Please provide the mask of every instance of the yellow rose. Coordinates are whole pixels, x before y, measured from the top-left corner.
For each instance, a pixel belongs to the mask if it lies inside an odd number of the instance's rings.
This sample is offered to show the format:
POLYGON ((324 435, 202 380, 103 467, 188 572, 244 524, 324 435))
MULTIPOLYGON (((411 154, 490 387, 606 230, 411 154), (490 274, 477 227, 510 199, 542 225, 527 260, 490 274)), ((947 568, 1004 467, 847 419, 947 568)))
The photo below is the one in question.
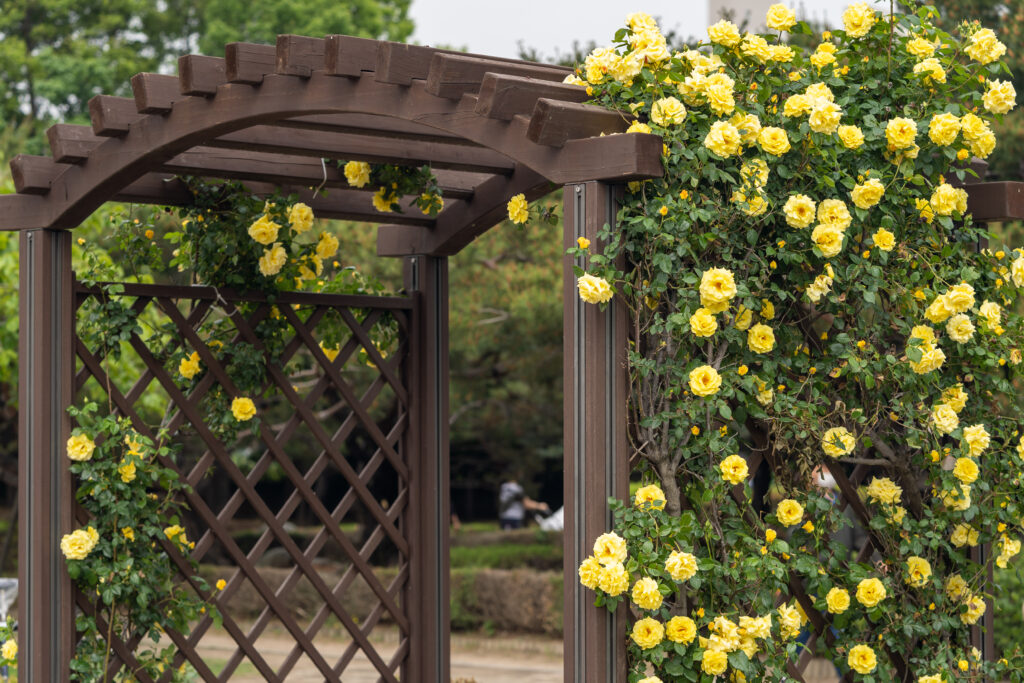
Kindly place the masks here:
POLYGON ((935 324, 941 323, 948 319, 953 313, 948 299, 944 294, 937 297, 930 303, 925 312, 925 317, 931 322, 935 324))
POLYGON ((91 438, 85 434, 72 435, 67 441, 66 446, 68 458, 77 462, 81 462, 90 460, 94 452, 95 444, 91 438))
POLYGON ((902 489, 890 479, 886 477, 873 477, 866 490, 868 497, 876 502, 884 504, 895 504, 900 502, 902 493, 902 489))
POLYGON ((851 601, 848 591, 844 589, 833 587, 827 594, 825 598, 828 612, 834 614, 841 614, 848 609, 851 601))
POLYGON ((98 541, 98 535, 96 531, 92 526, 85 529, 79 529, 63 536, 61 540, 60 547, 63 554, 67 559, 74 560, 83 560, 90 554, 98 541))
POLYGON ((800 615, 797 609, 786 604, 782 604, 778 608, 781 635, 785 639, 790 639, 796 637, 800 633, 802 624, 800 615))
POLYGON ((134 461, 125 461, 123 459, 118 469, 121 479, 123 483, 131 483, 136 477, 136 466, 134 461))
POLYGON ((975 331, 975 328, 969 317, 963 314, 958 314, 949 319, 946 326, 947 332, 952 339, 958 343, 962 344, 971 340, 975 331))
POLYGON ((956 115, 949 113, 942 113, 932 117, 929 127, 928 135, 932 142, 941 146, 947 146, 953 143, 960 131, 961 125, 960 119, 956 115))
POLYGON ((702 144, 716 155, 727 158, 740 153, 742 138, 736 127, 725 121, 716 121, 712 125, 702 144))
POLYGON ((278 274, 283 267, 287 262, 287 253, 280 243, 274 243, 272 247, 264 251, 264 255, 258 260, 258 266, 260 271, 263 276, 268 277, 278 274))
POLYGON ((741 38, 738 27, 731 22, 723 19, 708 27, 707 31, 711 42, 717 43, 727 47, 734 47, 740 42, 741 38))
POLYGON ((201 366, 198 353, 194 351, 187 357, 182 359, 179 364, 179 372, 185 379, 192 379, 200 370, 201 366))
POLYGON ((16 641, 12 640, 6 640, 0 648, 0 655, 4 660, 11 661, 16 659, 18 651, 18 647, 16 641))
POLYGON ((960 615, 961 622, 967 625, 973 625, 977 623, 979 619, 983 616, 986 610, 986 603, 982 597, 971 594, 965 601, 966 611, 960 615))
POLYGON ((932 422, 940 433, 948 434, 955 430, 959 425, 959 419, 957 413, 952 407, 945 403, 939 403, 933 407, 931 418, 932 422))
POLYGON ((905 46, 908 52, 919 59, 930 57, 934 54, 936 48, 935 44, 919 36, 909 39, 905 46))
POLYGON ((264 245, 268 245, 274 242, 277 238, 278 232, 281 226, 275 222, 269 219, 267 215, 263 214, 259 219, 252 223, 248 230, 249 236, 255 241, 264 245))
POLYGON ((1017 539, 1013 539, 1005 535, 1003 535, 1000 541, 1000 553, 996 560, 997 566, 1005 570, 1009 561, 1021 551, 1021 541, 1017 539))
POLYGON ((720 675, 726 671, 728 663, 728 655, 726 651, 706 649, 702 655, 701 669, 705 673, 714 676, 720 675))
POLYGON ((301 234, 307 231, 311 228, 314 217, 312 209, 307 205, 300 202, 290 207, 288 214, 288 218, 291 228, 297 234, 301 234))
POLYGON ((983 96, 983 104, 986 110, 996 114, 1006 114, 1015 107, 1015 99, 1016 95, 1014 87, 1011 81, 991 80, 988 84, 988 88, 983 96))
POLYGON ((976 529, 969 525, 961 523, 955 526, 951 534, 950 541, 954 546, 959 547, 969 546, 973 547, 978 544, 979 537, 979 533, 976 529))
POLYGON ((977 458, 990 444, 990 436, 983 424, 976 424, 963 429, 964 440, 968 443, 970 456, 977 458))
POLYGON ((969 594, 968 586, 966 582, 960 574, 954 574, 947 578, 945 586, 945 591, 948 598, 953 601, 960 601, 966 598, 969 594))
POLYGON ((842 16, 844 27, 848 36, 852 38, 857 38, 862 37, 868 33, 875 22, 875 12, 865 2, 858 2, 847 7, 842 16))
POLYGON ((812 105, 811 99, 806 94, 794 94, 787 98, 784 104, 783 112, 786 117, 793 118, 799 117, 807 114, 811 111, 812 105))
POLYGON ((767 182, 769 178, 769 169, 767 163, 761 159, 752 159, 743 163, 740 170, 740 174, 745 188, 752 186, 758 188, 763 187, 767 182))
POLYGON ((852 222, 852 217, 846 205, 842 200, 834 199, 824 199, 818 206, 817 218, 820 223, 837 226, 841 231, 847 229, 852 222))
POLYGON ((842 110, 835 102, 819 100, 813 103, 808 120, 809 127, 815 132, 827 135, 831 135, 837 131, 841 120, 842 110))
POLYGON ((247 397, 235 397, 232 402, 231 407, 232 414, 237 421, 247 421, 252 419, 256 414, 256 409, 252 400, 247 397))
POLYGON ((879 228, 873 235, 872 237, 874 245, 880 250, 888 252, 892 251, 895 245, 895 237, 893 233, 883 228, 879 228))
POLYGON ((129 527, 124 527, 120 530, 125 539, 131 542, 135 540, 135 536, 133 528, 129 527))
POLYGON ((608 565, 616 562, 620 563, 625 562, 627 555, 627 548, 625 540, 612 531, 601 535, 595 541, 593 548, 593 556, 603 565, 608 565))
POLYGON ((601 571, 598 587, 604 592, 613 597, 620 595, 629 587, 629 574, 621 562, 616 561, 604 565, 601 571))
POLYGON ((924 587, 927 583, 932 574, 930 564, 926 559, 916 556, 910 556, 907 560, 907 575, 906 582, 915 587, 924 587))
POLYGON ((793 10, 780 3, 771 5, 767 11, 766 20, 766 26, 772 30, 787 31, 796 23, 796 16, 793 10))
POLYGON ((512 197, 509 201, 507 207, 509 219, 513 224, 525 224, 529 219, 529 207, 524 194, 520 193, 512 197))
POLYGON ((634 505, 641 509, 647 507, 657 510, 665 509, 666 499, 663 491, 659 486, 652 484, 637 489, 634 499, 634 505))
POLYGON ((691 643, 696 636, 696 624, 691 618, 684 616, 675 616, 666 624, 666 637, 673 642, 687 644, 691 643))
POLYGON ((732 113, 735 107, 734 86, 734 80, 725 73, 717 72, 702 78, 701 91, 712 111, 719 115, 728 115, 732 113))
POLYGON ((984 319, 990 328, 995 329, 999 328, 1001 320, 1001 307, 994 302, 985 300, 979 308, 979 316, 984 319))
POLYGON ((752 321, 752 311, 742 306, 740 306, 734 319, 734 323, 733 323, 737 330, 742 331, 746 331, 749 327, 752 321))
POLYGON ((762 307, 759 313, 762 319, 769 320, 773 319, 775 316, 775 309, 774 304, 770 301, 766 299, 762 299, 762 307))
MULTIPOLYGON (((740 133, 743 144, 750 145, 756 141, 761 129, 761 123, 757 116, 753 114, 746 114, 738 112, 729 119, 729 123, 736 127, 740 133)), ((762 160, 753 160, 751 163, 761 162, 753 170, 757 170, 757 177, 760 178, 763 170, 763 180, 760 180, 759 185, 763 185, 767 180, 768 167, 762 160)), ((743 174, 741 168, 741 174, 745 180, 751 178, 750 174, 743 174)), ((744 168, 750 168, 749 164, 745 163, 744 168)))
POLYGON ((648 134, 652 132, 652 129, 646 124, 638 121, 634 121, 629 127, 626 132, 629 133, 643 133, 648 134))
POLYGON ((692 370, 689 375, 689 388, 694 395, 702 397, 706 397, 715 394, 721 387, 721 377, 715 369, 707 365, 703 365, 692 370))
POLYGON ((709 309, 703 307, 698 309, 689 319, 691 331, 695 336, 702 337, 710 337, 716 332, 718 327, 716 319, 709 309))
POLYGON ((851 193, 854 204, 859 208, 864 209, 868 209, 876 205, 884 195, 885 189, 884 185, 877 179, 871 178, 863 183, 855 185, 851 193))
POLYGON ((813 66, 820 70, 829 65, 835 63, 836 59, 835 57, 836 47, 832 42, 825 42, 818 45, 814 53, 810 56, 810 60, 813 66))
POLYGON ((826 431, 824 435, 821 443, 823 451, 831 457, 836 458, 847 455, 853 451, 856 445, 856 441, 853 435, 844 427, 835 427, 826 431))
POLYGON ((723 479, 733 485, 741 484, 746 478, 748 474, 748 467, 746 461, 743 457, 734 454, 727 457, 720 463, 719 468, 723 479))
POLYGON ((660 608, 663 599, 659 589, 658 583, 653 579, 649 577, 645 577, 638 580, 634 585, 631 594, 632 601, 641 609, 654 610, 660 608))
POLYGON ((842 249, 845 232, 838 225, 825 223, 817 225, 812 232, 811 239, 820 250, 824 257, 829 258, 836 256, 842 249))
POLYGON ((348 161, 344 168, 344 174, 349 185, 358 188, 362 188, 370 182, 370 173, 371 171, 369 163, 358 161, 348 161))
POLYGON ((661 643, 665 635, 664 626, 658 620, 648 617, 639 620, 634 624, 631 636, 632 640, 642 649, 650 649, 661 643))
POLYGON ((847 149, 856 149, 863 145, 864 141, 864 136, 862 131, 858 126, 852 125, 841 125, 837 130, 841 142, 847 149))
POLYGON ((687 114, 685 107, 679 100, 674 97, 668 97, 656 100, 652 105, 651 114, 651 120, 658 125, 665 127, 683 123, 687 114))
POLYGON ((942 499, 944 505, 947 509, 955 511, 967 511, 971 506, 971 486, 961 484, 960 491, 953 491, 943 492, 942 499))
POLYGON ((977 31, 971 35, 971 43, 965 50, 969 56, 982 64, 988 64, 1001 58, 1006 51, 1006 47, 997 38, 995 34, 991 29, 984 28, 977 31))
POLYGON ((793 526, 798 524, 802 521, 804 509, 797 501, 790 499, 784 499, 778 505, 776 513, 779 522, 786 526, 793 526))
POLYGON ((317 256, 324 260, 332 258, 337 254, 340 245, 337 237, 326 232, 321 232, 319 240, 315 249, 317 256))
POLYGON ((914 144, 917 133, 917 125, 913 120, 903 117, 896 117, 888 122, 886 126, 886 137, 890 146, 896 150, 910 147, 914 144))
POLYGON ((953 410, 959 413, 965 406, 968 399, 968 395, 964 390, 962 384, 957 384, 944 390, 942 394, 942 400, 953 408, 953 410))
POLYGON ((860 674, 868 674, 874 671, 877 666, 877 661, 875 653, 872 648, 866 645, 857 645, 851 648, 848 657, 848 665, 860 674))
POLYGON ((735 278, 730 270, 719 268, 712 268, 703 272, 699 289, 702 305, 714 313, 718 313, 727 309, 730 301, 736 294, 735 278))
POLYGON ((775 337, 772 328, 759 322, 748 330, 748 347, 756 353, 768 353, 775 347, 775 337))
POLYGON ((946 183, 942 183, 934 190, 929 202, 931 207, 936 215, 943 216, 948 216, 952 215, 954 211, 962 212, 966 210, 966 191, 961 188, 954 188, 950 185, 946 183))
POLYGON ((786 218, 787 223, 790 227, 799 228, 806 228, 813 222, 815 215, 815 202, 808 196, 801 194, 798 194, 789 196, 783 208, 786 218))
POLYGON ((873 607, 886 598, 887 594, 884 584, 878 578, 869 578, 861 581, 858 585, 856 595, 858 602, 867 607, 873 607))
POLYGON ((587 303, 596 304, 604 303, 610 300, 613 296, 613 290, 609 284, 605 279, 589 274, 585 274, 578 279, 577 284, 580 299, 587 303))
POLYGON ((913 68, 913 74, 924 74, 924 81, 926 85, 931 82, 940 83, 946 83, 946 72, 938 60, 934 58, 927 58, 916 64, 913 68))
POLYGON ((934 675, 927 675, 919 677, 917 683, 944 683, 942 676, 939 673, 934 675))
POLYGON ((1011 275, 1013 283, 1017 287, 1024 287, 1024 255, 1020 255, 1011 265, 1011 275))
POLYGON ((683 582, 688 580, 694 576, 698 570, 697 560, 695 556, 687 552, 673 551, 665 561, 665 569, 675 581, 683 582))
POLYGON ((766 152, 773 155, 780 156, 790 150, 790 143, 786 132, 783 128, 769 126, 762 128, 759 134, 758 139, 762 149, 766 152))

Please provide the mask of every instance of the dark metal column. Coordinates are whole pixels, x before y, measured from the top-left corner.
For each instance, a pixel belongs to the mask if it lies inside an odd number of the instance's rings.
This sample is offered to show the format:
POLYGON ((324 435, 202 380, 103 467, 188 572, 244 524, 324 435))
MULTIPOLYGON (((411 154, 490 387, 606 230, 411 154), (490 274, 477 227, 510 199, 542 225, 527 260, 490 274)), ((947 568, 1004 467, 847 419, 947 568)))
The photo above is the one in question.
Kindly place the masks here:
POLYGON ((72 399, 74 319, 70 232, 43 230, 24 231, 20 237, 19 437, 19 680, 23 683, 60 683, 67 680, 74 643, 72 587, 59 546, 62 535, 71 531, 73 496, 65 448, 71 425, 66 410, 72 399))
MULTIPOLYGON (((619 610, 614 618, 603 608, 594 608, 594 594, 578 583, 577 567, 591 552, 595 538, 610 529, 612 520, 607 503, 608 496, 628 497, 627 376, 627 311, 616 298, 603 313, 598 306, 582 302, 578 295, 573 265, 584 266, 566 255, 564 262, 564 481, 565 520, 564 659, 566 683, 617 683, 626 679, 625 642, 625 610, 619 610)), ((598 248, 598 234, 605 225, 614 225, 617 211, 614 186, 599 182, 565 185, 564 247, 575 246, 578 236, 590 239, 592 250, 598 248)))
POLYGON ((414 298, 409 369, 410 387, 410 429, 407 436, 406 451, 409 457, 411 498, 408 516, 411 552, 410 561, 411 576, 405 591, 405 603, 410 619, 410 656, 401 680, 413 683, 431 683, 450 680, 449 539, 450 509, 449 436, 448 269, 447 258, 415 256, 406 261, 406 288, 414 298))

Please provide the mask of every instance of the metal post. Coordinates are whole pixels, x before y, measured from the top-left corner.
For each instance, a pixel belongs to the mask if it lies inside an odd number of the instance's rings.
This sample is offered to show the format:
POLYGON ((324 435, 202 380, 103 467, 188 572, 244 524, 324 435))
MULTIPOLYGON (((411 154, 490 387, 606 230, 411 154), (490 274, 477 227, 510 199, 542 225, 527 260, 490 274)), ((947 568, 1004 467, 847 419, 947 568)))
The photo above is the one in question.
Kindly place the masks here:
MULTIPOLYGON (((627 386, 627 315, 624 307, 615 299, 603 313, 597 306, 582 302, 578 296, 573 265, 584 266, 568 256, 564 257, 564 500, 565 504, 564 561, 564 679, 566 683, 617 683, 626 679, 625 642, 625 610, 620 609, 614 617, 593 605, 594 595, 576 581, 578 565, 590 554, 594 538, 610 529, 612 521, 607 502, 609 496, 628 497, 627 386)), ((614 225, 617 211, 614 187, 598 181, 564 186, 564 245, 567 250, 582 236, 592 241, 592 250, 599 245, 598 234, 605 225, 614 225)))
POLYGON ((33 230, 20 233, 19 437, 19 665, 19 680, 23 683, 61 683, 68 680, 74 644, 73 602, 72 587, 59 546, 62 535, 71 530, 73 496, 65 444, 71 428, 66 409, 72 400, 74 319, 70 231, 33 230))
POLYGON ((410 655, 401 679, 413 683, 431 683, 450 680, 449 538, 450 506, 449 439, 448 274, 446 258, 415 256, 406 261, 406 288, 414 297, 409 368, 410 388, 410 428, 405 439, 410 469, 410 497, 409 520, 411 576, 405 591, 405 601, 410 617, 410 655))

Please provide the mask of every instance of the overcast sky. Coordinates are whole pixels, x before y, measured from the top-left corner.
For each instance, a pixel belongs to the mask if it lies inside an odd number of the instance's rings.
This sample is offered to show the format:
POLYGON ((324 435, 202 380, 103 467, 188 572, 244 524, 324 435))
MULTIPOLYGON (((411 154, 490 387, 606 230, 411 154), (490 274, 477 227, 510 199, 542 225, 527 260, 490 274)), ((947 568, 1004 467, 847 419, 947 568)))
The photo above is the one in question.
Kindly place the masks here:
MULTIPOLYGON (((508 57, 518 57, 517 42, 521 40, 528 47, 536 48, 542 56, 552 57, 558 47, 564 54, 570 51, 573 41, 609 43, 629 12, 642 11, 660 18, 664 30, 675 28, 681 36, 706 36, 705 30, 708 23, 707 0, 636 0, 624 3, 619 0, 596 0, 569 2, 562 0, 514 0, 503 2, 491 0, 413 0, 410 13, 415 22, 413 41, 426 45, 465 48, 472 52, 508 57)), ((826 18, 835 26, 843 10, 853 0, 804 0, 785 3, 794 8, 803 7, 803 14, 817 19, 826 18)))

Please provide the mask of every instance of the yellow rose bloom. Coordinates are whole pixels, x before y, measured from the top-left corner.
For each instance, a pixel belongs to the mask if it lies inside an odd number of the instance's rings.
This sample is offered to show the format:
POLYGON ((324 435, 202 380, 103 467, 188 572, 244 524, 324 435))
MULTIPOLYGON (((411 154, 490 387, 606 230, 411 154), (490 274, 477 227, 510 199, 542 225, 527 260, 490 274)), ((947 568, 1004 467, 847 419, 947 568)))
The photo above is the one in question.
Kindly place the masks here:
POLYGON ((802 521, 804 511, 803 506, 796 501, 791 499, 784 499, 778 505, 776 513, 779 522, 788 527, 797 525, 802 521))
POLYGON ((661 126, 666 127, 683 123, 687 114, 686 108, 679 100, 674 97, 667 97, 656 100, 653 104, 651 111, 651 120, 655 123, 661 126))
POLYGON ((728 655, 726 651, 707 649, 702 653, 701 668, 704 673, 714 676, 722 675, 726 670, 728 665, 728 655))
POLYGON ((274 243, 270 249, 265 250, 263 255, 258 261, 258 267, 260 272, 263 276, 268 277, 278 274, 287 262, 287 253, 280 243, 274 243))
POLYGON ((752 321, 752 311, 742 306, 740 306, 734 318, 734 323, 733 323, 737 330, 742 331, 746 331, 749 327, 752 321))
POLYGON ((706 365, 702 365, 692 370, 689 375, 689 388, 694 395, 701 397, 706 397, 715 394, 720 389, 722 381, 718 372, 713 367, 706 365))
POLYGON ((821 445, 824 452, 831 457, 836 458, 847 455, 853 451, 856 445, 856 441, 853 435, 844 427, 835 427, 826 431, 822 439, 821 445))
POLYGON ((734 454, 727 457, 720 463, 719 468, 723 479, 733 485, 741 484, 746 478, 748 474, 748 467, 746 461, 743 457, 734 454))
POLYGON ((120 530, 125 539, 129 541, 135 541, 135 536, 133 528, 129 527, 124 527, 120 530))
POLYGON ((890 146, 895 149, 902 149, 910 147, 914 144, 917 133, 917 125, 913 120, 903 117, 896 117, 887 123, 885 132, 887 140, 890 146))
POLYGON ((90 554, 98 541, 98 534, 92 526, 84 529, 79 529, 63 536, 60 543, 60 547, 63 555, 70 560, 83 560, 90 554))
POLYGON ((520 193, 511 198, 507 205, 509 220, 515 224, 525 224, 529 219, 529 206, 524 194, 520 193))
POLYGON ((684 616, 675 616, 666 623, 666 636, 670 641, 678 643, 687 644, 691 643, 696 636, 697 631, 695 622, 691 618, 684 616))
POLYGON ((235 397, 232 402, 231 407, 232 414, 237 421, 247 421, 253 418, 256 414, 256 409, 253 401, 247 397, 235 397))
POLYGON ((884 228, 880 228, 873 234, 872 238, 874 245, 880 250, 888 252, 892 251, 895 245, 895 235, 884 228))
POLYGON ((868 209, 876 205, 884 195, 885 189, 884 185, 877 179, 873 178, 855 186, 851 193, 854 204, 859 208, 864 209, 868 209))
POLYGON ((665 561, 665 569, 675 581, 683 582, 691 578, 697 573, 698 569, 697 561, 695 556, 687 552, 673 551, 665 561))
POLYGON ((960 131, 961 125, 960 119, 956 115, 949 113, 942 113, 932 117, 929 127, 928 135, 931 141, 937 145, 943 146, 947 146, 953 143, 960 131))
POLYGON ((825 599, 828 612, 834 614, 841 614, 848 609, 851 601, 848 591, 834 586, 827 594, 825 599))
POLYGON ((844 27, 848 36, 852 38, 858 38, 862 37, 868 33, 875 22, 875 12, 865 2, 856 2, 847 7, 842 16, 844 27))
POLYGON ((819 223, 833 225, 844 231, 849 227, 852 222, 852 217, 846 205, 842 200, 834 199, 824 199, 818 206, 817 216, 819 223))
POLYGON ((703 272, 699 289, 702 305, 714 313, 718 313, 727 309, 730 301, 736 294, 735 278, 731 271, 720 268, 712 268, 703 272))
POLYGON ((998 329, 1001 321, 1001 307, 994 302, 985 300, 979 308, 979 314, 986 322, 991 329, 998 329))
POLYGON ((291 206, 288 212, 288 218, 290 226, 296 234, 301 234, 307 231, 311 228, 314 217, 312 209, 307 205, 300 202, 291 206))
POLYGON ((740 42, 741 38, 738 27, 733 23, 723 19, 708 27, 707 31, 711 42, 720 44, 726 47, 734 47, 740 42))
POLYGON ((782 128, 769 126, 761 128, 758 138, 761 148, 766 152, 776 156, 780 156, 789 151, 791 147, 786 131, 782 128))
POLYGON ((636 605, 642 609, 653 610, 660 608, 663 598, 659 590, 658 583, 653 579, 649 577, 643 577, 634 584, 631 594, 631 599, 636 605))
POLYGON ((223 579, 218 579, 215 585, 217 590, 219 591, 223 591, 226 587, 226 581, 223 579))
POLYGON ((200 371, 201 366, 198 353, 194 351, 187 357, 182 359, 179 364, 179 374, 188 379, 192 379, 200 371))
POLYGON ((808 114, 811 110, 812 106, 811 98, 804 94, 793 94, 786 99, 783 109, 783 113, 786 117, 795 118, 808 114))
POLYGON ((942 502, 947 509, 955 511, 965 511, 971 507, 971 486, 967 485, 961 485, 960 491, 953 491, 943 492, 942 497, 942 502))
POLYGON ((979 536, 978 530, 969 525, 961 523, 955 526, 951 534, 950 539, 951 543, 958 548, 966 546, 974 547, 978 544, 979 536))
POLYGON ((841 119, 842 112, 840 107, 833 102, 819 100, 813 103, 808 120, 808 124, 812 131, 823 134, 828 135, 835 133, 838 129, 841 119))
POLYGON ((689 322, 691 331, 695 336, 702 337, 709 337, 714 335, 717 330, 718 326, 716 319, 709 309, 703 307, 698 309, 690 318, 689 322))
POLYGON ((939 83, 946 83, 946 72, 938 60, 934 58, 927 58, 913 66, 913 73, 925 75, 924 82, 927 84, 932 82, 939 83))
POLYGON ((984 28, 977 31, 971 35, 971 43, 965 50, 970 57, 982 64, 988 64, 1001 58, 1006 51, 1006 47, 997 38, 995 34, 991 29, 984 28))
POLYGON ((600 564, 604 565, 608 565, 616 562, 620 563, 625 562, 627 555, 627 548, 625 540, 623 539, 614 532, 608 532, 598 537, 595 541, 593 548, 593 554, 600 564))
POLYGON ((986 610, 986 603, 982 597, 971 594, 965 601, 966 611, 960 614, 961 621, 966 625, 973 625, 977 623, 984 614, 986 610))
POLYGON ((957 413, 952 407, 945 403, 939 403, 934 406, 931 413, 931 420, 938 431, 944 434, 948 434, 955 430, 959 425, 959 419, 957 413))
POLYGON ((997 566, 1006 570, 1009 560, 1021 552, 1021 541, 1017 539, 1013 539, 1005 535, 1003 535, 1000 541, 1000 553, 996 560, 997 566))
POLYGON ((655 619, 648 617, 639 620, 634 624, 631 636, 632 640, 642 649, 650 649, 661 643, 664 638, 665 633, 663 624, 655 619))
POLYGON ((864 142, 864 136, 862 131, 858 126, 852 125, 840 125, 837 130, 838 135, 843 146, 849 149, 856 149, 862 146, 864 142))
POLYGON ((951 216, 955 210, 962 213, 966 211, 966 204, 967 196, 966 191, 962 188, 955 188, 946 183, 942 183, 934 190, 929 203, 935 214, 941 216, 951 216))
POLYGON ((1016 287, 1024 288, 1024 254, 1016 258, 1011 265, 1011 277, 1013 282, 1016 287))
POLYGON ((767 12, 766 19, 766 26, 772 30, 787 31, 796 23, 796 16, 793 10, 780 3, 770 6, 767 12))
POLYGON ((316 254, 319 258, 324 260, 332 258, 337 254, 340 245, 337 237, 326 232, 321 232, 319 240, 315 249, 316 254))
POLYGON ((653 131, 647 124, 637 121, 633 121, 627 129, 626 133, 640 133, 649 134, 653 131))
POLYGON ((344 174, 349 185, 358 188, 362 188, 370 182, 370 175, 371 169, 369 163, 358 161, 348 161, 344 168, 344 174))
POLYGON ((825 42, 818 45, 815 51, 809 58, 813 66, 820 70, 836 61, 835 55, 836 47, 832 42, 825 42))
POLYGON ((907 575, 906 582, 915 587, 922 587, 927 585, 928 581, 932 574, 930 563, 925 559, 918 556, 910 556, 907 560, 907 575))
MULTIPOLYGON (((728 120, 740 133, 743 144, 750 145, 756 142, 761 129, 761 122, 755 114, 746 114, 738 112, 728 120)), ((767 182, 768 168, 763 160, 755 160, 744 164, 744 169, 755 170, 760 186, 767 182)), ((742 168, 741 173, 745 180, 751 178, 750 173, 744 173, 742 168)))
POLYGON ((827 258, 831 258, 839 254, 842 249, 845 234, 843 228, 834 224, 824 223, 816 226, 812 232, 811 238, 814 243, 820 250, 823 256, 827 258))
POLYGON ((919 59, 931 57, 934 53, 936 48, 935 44, 919 36, 909 39, 906 45, 907 52, 919 59))
POLYGON ((18 652, 18 647, 16 641, 12 640, 6 640, 0 648, 0 657, 7 661, 12 661, 16 659, 18 652))
POLYGON ((879 503, 892 505, 900 502, 902 494, 902 488, 897 485, 890 479, 886 477, 880 478, 874 477, 871 481, 866 489, 867 495, 874 501, 879 503))
POLYGON ((990 444, 990 436, 983 424, 976 424, 963 429, 963 436, 969 447, 970 456, 974 458, 980 456, 982 452, 988 448, 990 444))
POLYGON ((281 226, 277 223, 269 219, 268 215, 264 214, 249 226, 248 232, 249 236, 255 241, 264 245, 268 245, 274 242, 277 238, 279 230, 281 226))
POLYGON ((577 284, 578 292, 581 300, 587 303, 596 304, 604 303, 608 301, 612 298, 614 293, 610 285, 605 279, 589 274, 585 274, 578 279, 577 284))
POLYGON ((775 337, 772 328, 759 322, 749 329, 747 338, 748 348, 756 353, 767 353, 773 350, 775 343, 775 337))
POLYGON ((759 313, 762 319, 769 320, 773 319, 775 316, 775 309, 774 304, 770 301, 766 299, 762 299, 762 307, 759 313))
POLYGON ((966 314, 957 314, 949 319, 946 326, 947 332, 952 339, 958 343, 962 344, 972 340, 975 331, 975 327, 966 314))
POLYGON ((731 115, 735 107, 734 87, 736 82, 725 73, 717 72, 704 77, 701 86, 701 91, 710 109, 717 115, 731 115))
POLYGON ((665 509, 666 499, 664 493, 660 487, 654 484, 638 488, 634 498, 634 505, 638 508, 649 508, 657 510, 665 509))
POLYGON ((802 624, 800 615, 797 609, 786 604, 783 604, 778 607, 778 611, 780 626, 780 631, 783 639, 791 639, 800 634, 802 624))
POLYGON ((123 459, 118 469, 121 479, 123 483, 131 483, 136 477, 136 466, 134 461, 125 461, 123 459))
POLYGON ((866 645, 857 645, 851 648, 848 657, 848 665, 860 674, 868 674, 874 671, 877 666, 877 659, 875 653, 872 648, 866 645))
POLYGON ((806 228, 814 221, 816 204, 810 197, 802 194, 798 194, 789 196, 783 208, 787 223, 790 227, 799 228, 806 228))
POLYGON ((969 595, 967 583, 960 574, 954 574, 946 579, 945 590, 946 594, 949 599, 955 601, 960 601, 964 599, 969 595))
POLYGON ((988 88, 983 96, 983 105, 986 110, 996 114, 1005 114, 1012 110, 1015 106, 1015 101, 1016 93, 1012 81, 1002 81, 997 79, 988 82, 988 88))
POLYGON ((867 607, 873 607, 886 598, 887 594, 884 584, 878 579, 872 577, 861 581, 858 585, 856 595, 858 602, 867 607))
POLYGON ((626 591, 629 586, 629 574, 621 562, 616 561, 604 565, 602 568, 598 586, 602 591, 613 597, 617 596, 626 591))
POLYGON ((82 462, 90 460, 93 454, 95 447, 94 441, 86 434, 78 434, 70 436, 66 444, 66 450, 68 458, 73 461, 82 462))
POLYGON ((600 580, 602 570, 602 566, 594 556, 590 556, 581 563, 578 572, 581 585, 589 589, 594 590, 598 587, 600 580))
POLYGON ((726 158, 740 153, 742 138, 736 127, 725 121, 716 121, 712 125, 703 142, 704 146, 717 155, 726 158))

